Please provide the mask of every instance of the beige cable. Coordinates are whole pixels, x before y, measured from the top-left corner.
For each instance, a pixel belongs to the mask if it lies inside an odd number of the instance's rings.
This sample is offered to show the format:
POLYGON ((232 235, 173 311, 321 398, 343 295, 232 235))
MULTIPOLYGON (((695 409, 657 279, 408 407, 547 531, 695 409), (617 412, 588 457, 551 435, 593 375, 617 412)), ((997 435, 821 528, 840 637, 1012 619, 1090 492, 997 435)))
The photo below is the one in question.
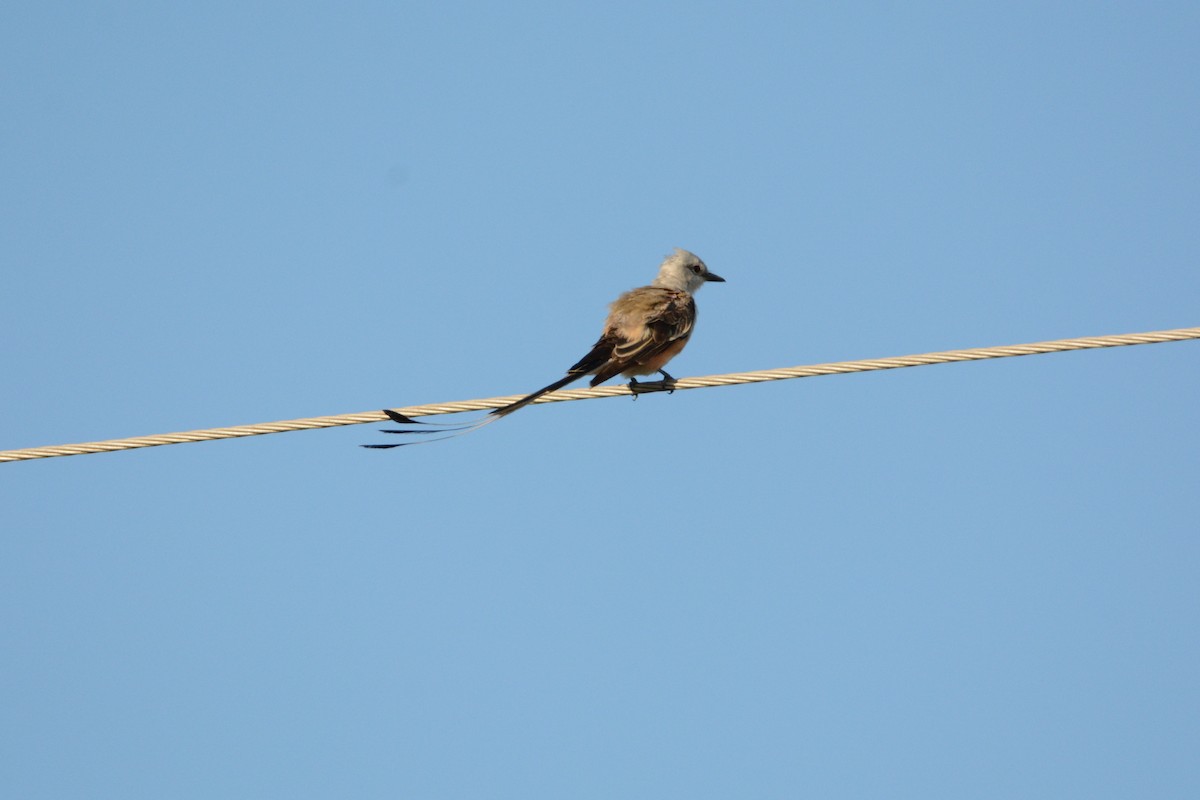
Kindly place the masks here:
MULTIPOLYGON (((674 388, 682 390, 848 373, 1089 349, 1200 339, 1200 327, 1140 333, 1056 340, 1037 343, 947 351, 905 356, 814 365, 678 379, 674 388)), ((387 417, 380 411, 318 417, 83 443, 0 451, 0 462, 17 461, 141 448, 172 444, 213 440, 386 421, 387 417)), ((404 416, 417 417, 499 408, 521 399, 521 395, 396 408, 404 416)), ((615 385, 590 388, 560 390, 538 398, 535 403, 552 403, 632 394, 626 385, 615 385)))

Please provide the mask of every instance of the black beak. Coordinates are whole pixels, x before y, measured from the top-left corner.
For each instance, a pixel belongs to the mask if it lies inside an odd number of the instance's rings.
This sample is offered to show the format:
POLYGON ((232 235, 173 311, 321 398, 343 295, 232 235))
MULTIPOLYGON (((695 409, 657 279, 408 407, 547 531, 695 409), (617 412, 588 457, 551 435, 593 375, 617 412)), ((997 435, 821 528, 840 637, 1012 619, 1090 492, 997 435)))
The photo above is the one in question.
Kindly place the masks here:
POLYGON ((725 279, 716 274, 711 272, 707 272, 704 277, 705 281, 718 282, 725 282, 725 279))

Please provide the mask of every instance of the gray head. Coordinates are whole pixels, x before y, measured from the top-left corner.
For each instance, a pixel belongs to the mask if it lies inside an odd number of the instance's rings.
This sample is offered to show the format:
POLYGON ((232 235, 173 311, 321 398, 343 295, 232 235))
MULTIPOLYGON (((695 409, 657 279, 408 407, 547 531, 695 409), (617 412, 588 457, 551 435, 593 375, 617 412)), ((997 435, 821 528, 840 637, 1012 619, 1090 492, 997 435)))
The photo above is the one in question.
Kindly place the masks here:
POLYGON ((658 275, 651 285, 659 287, 682 291, 693 294, 707 281, 725 282, 723 278, 711 272, 699 257, 688 251, 676 247, 674 252, 665 258, 660 267, 658 275))

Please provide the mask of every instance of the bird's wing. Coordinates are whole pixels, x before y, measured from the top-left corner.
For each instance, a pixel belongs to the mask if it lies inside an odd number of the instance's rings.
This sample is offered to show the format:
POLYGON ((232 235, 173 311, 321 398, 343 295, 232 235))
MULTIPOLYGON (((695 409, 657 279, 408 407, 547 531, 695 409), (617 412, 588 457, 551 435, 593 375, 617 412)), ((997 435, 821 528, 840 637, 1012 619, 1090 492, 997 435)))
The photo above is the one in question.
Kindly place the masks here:
POLYGON ((694 299, 688 293, 654 287, 644 287, 627 293, 614 303, 605 335, 615 340, 611 356, 606 365, 596 372, 591 385, 596 385, 624 371, 632 365, 647 362, 690 336, 696 316, 694 299))

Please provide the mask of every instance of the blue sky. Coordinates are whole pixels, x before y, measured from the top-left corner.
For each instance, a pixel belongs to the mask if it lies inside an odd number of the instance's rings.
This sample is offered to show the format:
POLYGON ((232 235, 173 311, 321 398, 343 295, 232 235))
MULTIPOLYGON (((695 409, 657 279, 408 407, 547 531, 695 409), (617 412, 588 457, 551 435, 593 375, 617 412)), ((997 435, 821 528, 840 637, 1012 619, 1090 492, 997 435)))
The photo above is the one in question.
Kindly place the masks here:
MULTIPOLYGON (((536 407, 468 437, 430 447, 368 452, 375 425, 0 465, 1 792, 10 797, 1064 797, 1194 796, 1200 788, 1200 647, 1196 343, 1179 343, 536 407)), ((1200 13, 1194 3, 622 4, 75 4, 9 2, 0 15, 0 255, 4 268, 0 450, 518 393, 554 380, 595 340, 608 301, 648 279, 671 247, 691 248, 728 281, 700 292, 698 331, 671 371, 679 376, 1199 325, 1200 13)))

